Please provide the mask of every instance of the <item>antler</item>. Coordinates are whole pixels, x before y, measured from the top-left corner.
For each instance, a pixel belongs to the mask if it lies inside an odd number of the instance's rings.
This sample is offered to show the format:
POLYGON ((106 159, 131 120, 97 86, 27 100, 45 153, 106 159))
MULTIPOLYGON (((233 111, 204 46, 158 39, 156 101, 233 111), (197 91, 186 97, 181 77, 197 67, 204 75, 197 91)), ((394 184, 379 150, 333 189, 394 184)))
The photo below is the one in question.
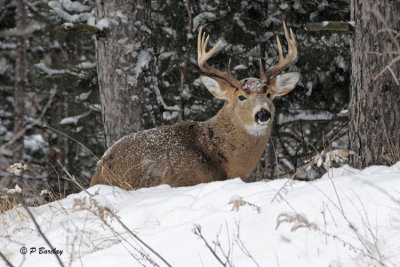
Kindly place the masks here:
POLYGON ((240 81, 233 77, 230 71, 230 61, 229 59, 228 68, 228 72, 226 73, 213 68, 209 66, 206 62, 213 54, 223 41, 219 40, 218 42, 210 51, 206 52, 206 48, 208 43, 209 38, 209 34, 206 39, 205 37, 205 33, 202 34, 202 28, 201 26, 199 31, 198 38, 198 64, 201 70, 207 73, 212 74, 224 80, 230 84, 234 87, 240 89, 242 85, 240 81))
POLYGON ((283 25, 284 27, 285 37, 287 41, 288 45, 288 53, 287 57, 283 57, 282 47, 278 36, 276 36, 279 56, 279 61, 275 66, 271 67, 268 71, 264 72, 261 59, 260 60, 260 72, 261 80, 265 83, 267 82, 270 76, 277 73, 283 69, 289 66, 297 57, 297 53, 296 40, 293 32, 291 28, 290 31, 290 37, 286 25, 284 21, 283 25))

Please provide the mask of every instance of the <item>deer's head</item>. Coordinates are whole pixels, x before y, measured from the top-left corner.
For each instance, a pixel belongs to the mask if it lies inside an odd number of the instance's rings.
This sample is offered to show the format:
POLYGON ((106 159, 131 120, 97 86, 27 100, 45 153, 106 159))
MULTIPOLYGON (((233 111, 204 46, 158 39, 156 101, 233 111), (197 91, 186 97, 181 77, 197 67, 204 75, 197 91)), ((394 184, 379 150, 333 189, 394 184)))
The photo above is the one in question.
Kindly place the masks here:
POLYGON ((300 77, 300 72, 291 72, 279 75, 275 75, 291 64, 296 59, 297 55, 296 41, 292 30, 288 31, 284 23, 285 36, 288 44, 288 55, 284 58, 281 43, 277 35, 277 42, 279 57, 279 62, 265 72, 260 59, 260 79, 256 78, 248 78, 241 80, 234 78, 230 70, 231 60, 228 64, 228 72, 223 72, 209 66, 206 62, 220 45, 220 40, 210 51, 206 52, 206 47, 210 36, 206 37, 201 28, 198 37, 198 64, 201 70, 206 73, 211 74, 211 76, 201 76, 200 78, 209 91, 216 97, 227 101, 226 107, 232 111, 232 122, 243 125, 249 134, 256 135, 262 134, 271 124, 274 111, 273 99, 277 96, 285 95, 294 89, 300 77))

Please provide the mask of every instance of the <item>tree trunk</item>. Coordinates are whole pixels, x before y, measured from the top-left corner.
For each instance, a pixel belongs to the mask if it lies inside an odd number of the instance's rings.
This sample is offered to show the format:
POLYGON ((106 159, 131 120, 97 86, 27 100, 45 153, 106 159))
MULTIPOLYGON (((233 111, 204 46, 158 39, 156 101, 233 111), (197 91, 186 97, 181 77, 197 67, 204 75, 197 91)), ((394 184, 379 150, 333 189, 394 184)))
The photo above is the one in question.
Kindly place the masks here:
POLYGON ((151 30, 150 1, 140 0, 112 0, 108 1, 96 0, 97 6, 97 22, 109 22, 109 26, 104 37, 97 36, 96 40, 98 77, 103 120, 107 147, 111 146, 116 141, 127 134, 160 124, 161 114, 154 92, 154 87, 158 86, 155 73, 155 61, 153 45, 150 39, 152 33, 151 30))
POLYGON ((400 89, 399 85, 400 69, 398 62, 390 65, 400 52, 399 41, 395 36, 399 31, 400 15, 400 2, 389 0, 374 1, 370 0, 351 0, 351 18, 355 23, 354 35, 351 41, 352 63, 351 90, 351 97, 349 106, 350 118, 350 149, 358 155, 351 158, 352 165, 357 168, 362 168, 372 165, 388 165, 400 160, 400 89))
MULTIPOLYGON (((14 135, 15 135, 24 129, 24 91, 25 87, 26 51, 25 36, 23 34, 16 36, 16 51, 15 74, 15 79, 14 102, 14 126, 13 131, 14 135)), ((22 0, 16 0, 16 28, 17 32, 23 32, 26 27, 26 15, 24 1, 22 0)), ((24 135, 23 135, 14 142, 13 159, 15 162, 23 160, 24 144, 24 135)))
MULTIPOLYGON (((276 148, 277 142, 276 133, 271 133, 271 136, 269 141, 268 142, 265 153, 265 165, 264 172, 263 176, 267 179, 274 179, 275 177, 275 173, 277 158, 277 153, 276 148)), ((276 125, 275 121, 274 124, 276 125)))

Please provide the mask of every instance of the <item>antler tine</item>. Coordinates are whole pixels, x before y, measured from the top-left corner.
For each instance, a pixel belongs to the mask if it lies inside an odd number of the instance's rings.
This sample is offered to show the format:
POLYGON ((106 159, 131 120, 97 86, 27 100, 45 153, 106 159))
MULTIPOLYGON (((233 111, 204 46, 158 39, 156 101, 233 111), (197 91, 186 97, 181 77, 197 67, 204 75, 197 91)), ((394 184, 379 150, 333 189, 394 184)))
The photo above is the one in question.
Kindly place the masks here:
POLYGON ((209 58, 211 58, 211 57, 222 42, 220 39, 217 43, 210 51, 206 52, 206 48, 208 43, 209 38, 208 34, 206 38, 204 33, 202 32, 203 28, 201 26, 199 31, 198 38, 198 64, 201 70, 207 73, 212 74, 226 81, 234 87, 237 88, 241 88, 241 82, 233 77, 230 72, 230 61, 228 64, 228 73, 223 72, 218 70, 211 67, 206 63, 209 58))
MULTIPOLYGON (((290 28, 289 32, 285 23, 283 23, 285 36, 286 39, 288 44, 288 53, 286 57, 283 56, 282 46, 280 40, 278 36, 276 36, 278 52, 279 56, 279 61, 276 65, 272 67, 267 71, 262 73, 261 75, 261 79, 263 82, 267 82, 270 76, 277 73, 287 67, 292 63, 294 62, 297 57, 297 46, 295 36, 291 28, 290 28)), ((260 67, 260 72, 262 72, 261 68, 260 67)))
MULTIPOLYGON (((260 57, 259 62, 260 76, 261 80, 265 81, 264 80, 265 73, 262 60, 260 57)), ((266 82, 266 79, 265 80, 266 82)))
POLYGON ((228 65, 228 72, 231 76, 231 58, 229 58, 228 65))

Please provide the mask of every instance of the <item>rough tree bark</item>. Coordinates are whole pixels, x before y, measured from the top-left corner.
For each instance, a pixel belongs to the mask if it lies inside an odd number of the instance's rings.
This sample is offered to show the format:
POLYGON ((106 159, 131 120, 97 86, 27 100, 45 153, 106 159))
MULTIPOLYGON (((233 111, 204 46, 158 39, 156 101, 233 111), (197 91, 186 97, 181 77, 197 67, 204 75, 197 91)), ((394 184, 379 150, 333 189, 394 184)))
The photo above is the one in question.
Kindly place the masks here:
MULTIPOLYGON (((24 34, 16 35, 16 51, 15 74, 14 106, 14 126, 13 131, 14 135, 15 135, 24 129, 24 98, 25 80, 26 58, 26 39, 24 34)), ((25 5, 23 0, 16 0, 16 28, 17 32, 21 33, 25 31, 26 25, 26 16, 25 5)), ((24 135, 23 135, 15 141, 13 151, 13 159, 15 162, 23 160, 24 144, 24 135)))
POLYGON ((96 40, 97 58, 97 65, 103 121, 105 129, 106 144, 107 148, 124 135, 160 124, 161 114, 154 91, 154 87, 158 86, 155 74, 155 62, 154 51, 151 41, 151 15, 150 1, 140 0, 112 0, 106 1, 96 0, 97 8, 97 21, 109 26, 104 36, 97 36, 96 40))
POLYGON ((399 84, 400 71, 399 62, 391 64, 400 51, 398 38, 400 18, 400 1, 384 0, 377 1, 371 0, 351 0, 351 18, 355 23, 354 34, 351 41, 352 63, 351 90, 351 97, 349 106, 350 118, 350 149, 358 155, 351 158, 352 165, 357 168, 362 168, 372 165, 381 164, 388 165, 399 160, 400 148, 400 89, 399 84))

